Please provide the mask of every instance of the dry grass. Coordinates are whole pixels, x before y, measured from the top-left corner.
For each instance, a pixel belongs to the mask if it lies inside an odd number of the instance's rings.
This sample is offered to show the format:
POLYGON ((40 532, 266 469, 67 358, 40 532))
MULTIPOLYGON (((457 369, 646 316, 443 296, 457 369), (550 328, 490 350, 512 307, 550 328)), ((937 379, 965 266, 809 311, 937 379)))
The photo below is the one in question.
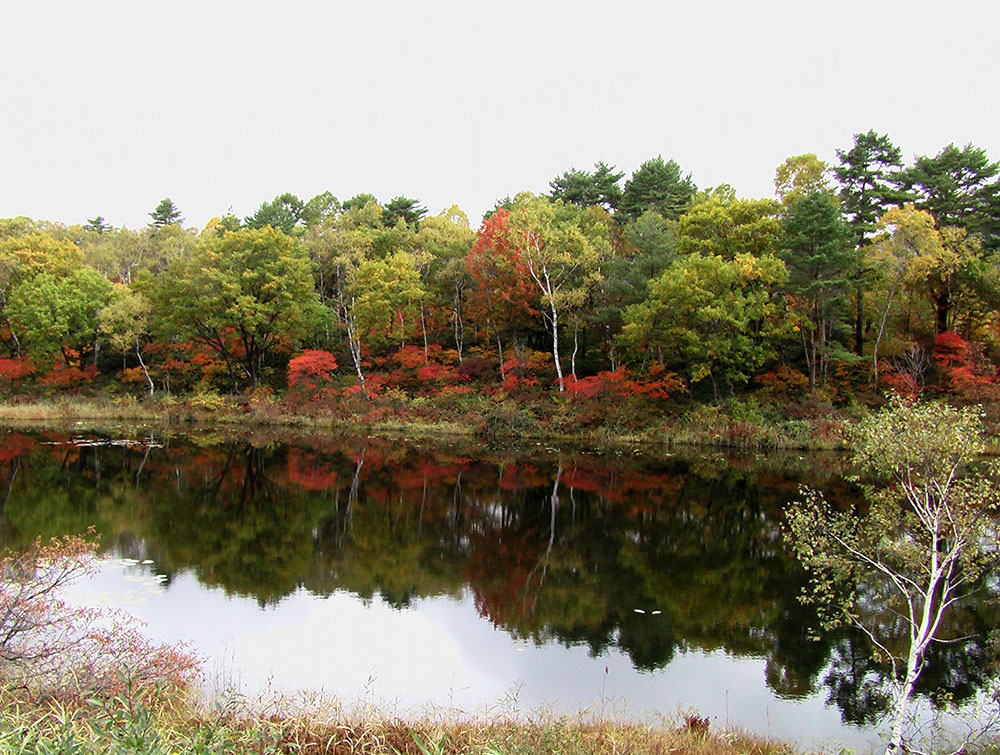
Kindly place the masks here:
POLYGON ((592 720, 584 717, 458 717, 445 713, 432 713, 411 720, 380 712, 375 708, 346 710, 334 700, 313 702, 307 710, 274 703, 260 707, 236 697, 206 712, 196 713, 190 702, 148 687, 104 699, 63 701, 50 699, 34 701, 8 693, 0 704, 0 752, 140 752, 152 755, 180 752, 221 753, 309 753, 336 755, 378 755, 404 753, 408 755, 526 755, 530 753, 572 753, 582 755, 620 755, 627 753, 662 755, 788 755, 795 751, 786 745, 745 733, 711 730, 706 719, 688 715, 675 724, 649 725, 592 720))

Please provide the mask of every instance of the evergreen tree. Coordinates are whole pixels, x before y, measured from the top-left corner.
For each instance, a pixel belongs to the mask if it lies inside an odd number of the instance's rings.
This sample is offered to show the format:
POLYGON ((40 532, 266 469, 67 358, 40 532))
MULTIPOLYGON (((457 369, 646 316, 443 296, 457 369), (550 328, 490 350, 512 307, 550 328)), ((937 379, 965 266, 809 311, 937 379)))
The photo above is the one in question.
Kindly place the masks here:
POLYGON ((166 225, 175 224, 179 224, 182 220, 180 211, 169 198, 164 198, 150 214, 152 227, 159 229, 166 225))
POLYGON ((99 215, 93 219, 89 219, 83 226, 84 229, 101 234, 110 229, 111 227, 105 220, 103 216, 99 215))
MULTIPOLYGON (((847 217, 850 235, 859 254, 870 238, 878 221, 890 207, 902 200, 902 193, 892 185, 901 166, 901 150, 892 143, 887 135, 880 135, 872 130, 864 134, 854 134, 854 146, 846 152, 838 149, 836 153, 840 164, 831 170, 841 186, 839 194, 842 210, 847 217)), ((864 335, 864 285, 859 268, 855 288, 854 352, 858 355, 862 355, 864 335)))
POLYGON ((287 192, 275 197, 271 202, 262 203, 255 213, 244 220, 244 227, 252 229, 261 229, 269 226, 290 236, 296 235, 296 230, 305 223, 303 216, 305 205, 296 195, 287 192))
POLYGON ((555 200, 561 200, 584 207, 599 205, 612 212, 617 209, 622 197, 622 188, 618 185, 624 173, 615 171, 614 166, 610 166, 599 160, 593 173, 571 169, 550 182, 550 197, 555 200))
POLYGON ((789 269, 789 288, 803 321, 802 335, 811 388, 826 382, 830 360, 838 344, 841 311, 852 272, 857 266, 856 252, 847 241, 847 233, 836 197, 827 192, 815 192, 801 198, 789 208, 782 221, 781 257, 789 269))
POLYGON ((913 196, 917 208, 926 210, 934 216, 939 229, 948 226, 958 226, 975 235, 979 235, 986 248, 997 248, 1000 244, 1000 185, 996 178, 1000 172, 1000 163, 990 162, 984 150, 970 144, 961 149, 950 143, 935 157, 919 156, 914 165, 899 174, 898 182, 901 188, 913 196))
POLYGON ((696 189, 690 175, 682 178, 680 166, 673 160, 666 162, 659 156, 644 162, 626 183, 619 209, 630 219, 635 219, 648 210, 653 210, 670 219, 677 220, 684 212, 696 189))
POLYGON ((388 227, 394 227, 398 220, 402 219, 406 225, 419 231, 419 222, 427 212, 426 208, 419 206, 419 200, 413 199, 403 196, 397 196, 388 202, 383 209, 383 223, 388 227))

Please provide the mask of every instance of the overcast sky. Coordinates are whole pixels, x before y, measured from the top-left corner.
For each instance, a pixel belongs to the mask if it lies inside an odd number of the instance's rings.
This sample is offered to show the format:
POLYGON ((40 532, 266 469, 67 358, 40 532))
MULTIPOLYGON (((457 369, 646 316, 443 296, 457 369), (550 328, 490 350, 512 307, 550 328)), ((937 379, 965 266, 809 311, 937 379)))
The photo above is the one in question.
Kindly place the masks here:
POLYGON ((112 225, 139 228, 162 197, 172 197, 190 227, 230 211, 243 218, 277 194, 290 190, 304 200, 327 189, 342 200, 366 191, 385 201, 400 194, 419 199, 433 214, 456 202, 475 225, 496 199, 523 190, 545 192, 553 176, 603 160, 628 174, 656 154, 675 159, 701 188, 728 182, 743 196, 772 196, 774 168, 789 155, 812 152, 831 162, 859 130, 887 133, 907 159, 937 152, 949 143, 983 146, 992 160, 1000 160, 1000 55, 992 42, 1000 23, 1000 2, 793 1, 789 2, 645 2, 425 0, 421 2, 224 2, 176 0, 165 2, 35 2, 7 3, 0 57, 0 217, 22 215, 70 224, 102 214, 112 225))

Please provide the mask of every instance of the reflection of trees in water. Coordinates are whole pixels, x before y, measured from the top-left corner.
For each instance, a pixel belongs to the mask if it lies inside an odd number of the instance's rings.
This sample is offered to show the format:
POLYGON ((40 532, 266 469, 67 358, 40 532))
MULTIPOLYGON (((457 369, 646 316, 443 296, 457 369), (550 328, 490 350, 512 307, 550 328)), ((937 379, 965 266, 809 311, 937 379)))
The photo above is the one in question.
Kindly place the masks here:
MULTIPOLYGON (((805 481, 849 505, 854 492, 838 480, 839 469, 829 456, 812 472, 797 455, 792 475, 758 460, 730 464, 720 458, 640 464, 578 455, 475 459, 446 450, 419 454, 404 444, 366 440, 312 449, 248 443, 199 447, 184 444, 75 447, 56 437, 45 447, 29 436, 18 436, 0 450, 0 534, 8 544, 24 544, 35 536, 79 532, 92 523, 120 553, 154 558, 163 572, 193 569, 202 582, 270 604, 302 587, 322 596, 342 589, 401 608, 422 597, 472 592, 477 610, 494 624, 519 637, 587 646, 593 654, 620 647, 639 669, 659 669, 680 652, 717 650, 766 658, 766 683, 780 696, 799 699, 824 684, 847 722, 872 722, 880 710, 882 673, 861 638, 842 632, 818 642, 810 637, 816 616, 797 600, 804 576, 786 553, 780 535, 782 507, 805 481)), ((997 621, 994 608, 982 603, 956 616, 952 636, 978 639, 939 647, 922 681, 925 693, 944 686, 964 700, 985 680, 989 664, 980 639, 997 621)))

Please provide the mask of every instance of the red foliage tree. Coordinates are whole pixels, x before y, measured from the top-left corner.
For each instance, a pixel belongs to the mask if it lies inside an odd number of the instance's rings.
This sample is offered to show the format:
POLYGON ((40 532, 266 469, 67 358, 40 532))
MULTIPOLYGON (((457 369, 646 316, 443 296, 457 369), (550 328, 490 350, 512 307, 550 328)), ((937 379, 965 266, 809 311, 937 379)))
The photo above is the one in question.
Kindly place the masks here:
POLYGON ((466 257, 466 268, 475 283, 469 298, 469 311, 474 318, 485 324, 486 336, 498 350, 498 358, 501 365, 506 361, 503 353, 517 334, 536 327, 538 292, 531 279, 529 271, 518 250, 509 243, 509 212, 500 208, 481 225, 475 244, 466 257))

